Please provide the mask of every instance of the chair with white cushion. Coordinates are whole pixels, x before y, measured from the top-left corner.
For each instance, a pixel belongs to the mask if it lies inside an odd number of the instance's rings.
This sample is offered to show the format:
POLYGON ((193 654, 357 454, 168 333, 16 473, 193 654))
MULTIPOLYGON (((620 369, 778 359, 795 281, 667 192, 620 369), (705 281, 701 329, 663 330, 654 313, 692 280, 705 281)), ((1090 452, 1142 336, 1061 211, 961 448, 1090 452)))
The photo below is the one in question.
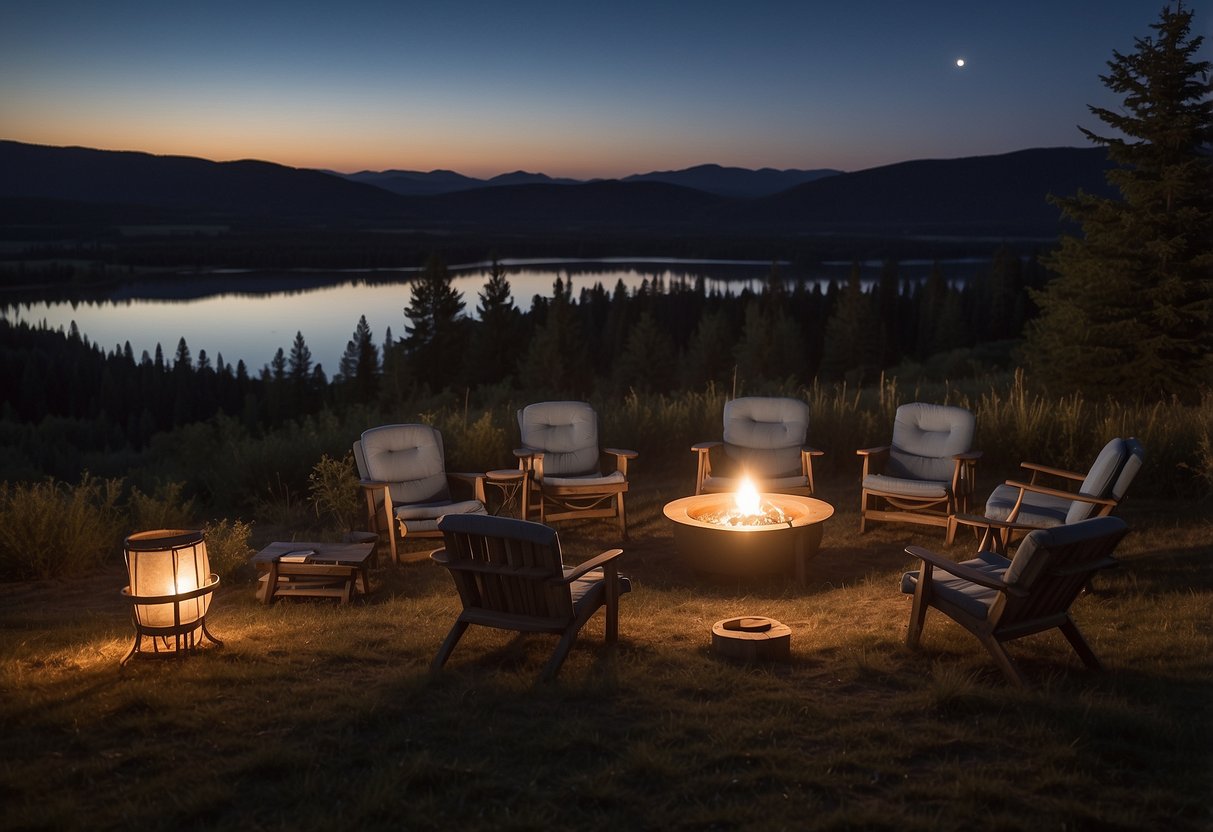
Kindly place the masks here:
MULTIPOLYGON (((365 498, 370 529, 387 537, 393 562, 400 562, 401 556, 399 544, 407 537, 437 538, 442 536, 437 521, 446 514, 485 514, 484 474, 446 473, 442 435, 437 429, 425 424, 397 424, 368 429, 353 445, 353 453, 365 498), (455 499, 452 487, 466 491, 468 499, 455 499)), ((413 560, 428 557, 428 551, 421 551, 413 560)))
POLYGON ((915 523, 947 527, 952 516, 967 509, 973 490, 977 461, 982 454, 972 449, 975 433, 975 416, 965 408, 924 403, 910 403, 899 406, 896 412, 891 445, 858 450, 857 454, 863 458, 859 531, 864 532, 868 521, 915 523))
POLYGON ((737 490, 742 476, 749 476, 758 491, 812 496, 814 489, 812 458, 824 453, 805 444, 809 425, 809 406, 798 399, 774 397, 742 397, 725 402, 723 413, 723 441, 696 442, 690 449, 698 455, 695 494, 729 492, 737 490))
POLYGON ((517 412, 522 446, 514 451, 521 469, 528 474, 530 482, 529 514, 544 524, 568 519, 617 518, 622 539, 628 537, 624 494, 628 491, 628 461, 637 457, 637 451, 599 447, 598 416, 589 403, 573 401, 554 401, 531 404, 517 412))
POLYGON ((1027 681, 1003 646, 1008 641, 1058 628, 1087 667, 1097 670, 1102 666, 1068 611, 1096 571, 1116 565, 1113 552, 1128 530, 1121 518, 1099 517, 1029 533, 1011 559, 991 551, 979 551, 975 558, 959 562, 916 546, 907 547, 906 553, 920 560, 920 569, 902 575, 901 591, 914 596, 906 642, 911 649, 918 646, 928 609, 934 608, 958 623, 980 640, 1010 682, 1023 688, 1027 681))
POLYGON ((1086 474, 1029 462, 1021 462, 1021 468, 1030 473, 1027 481, 1010 480, 996 487, 987 500, 984 515, 958 515, 952 518, 948 534, 950 544, 959 525, 967 525, 982 531, 980 547, 1004 553, 1015 537, 1036 529, 1072 524, 1089 518, 1109 515, 1117 508, 1144 462, 1144 448, 1136 438, 1113 438, 1103 448, 1086 474), (1062 484, 1060 488, 1047 482, 1062 484))

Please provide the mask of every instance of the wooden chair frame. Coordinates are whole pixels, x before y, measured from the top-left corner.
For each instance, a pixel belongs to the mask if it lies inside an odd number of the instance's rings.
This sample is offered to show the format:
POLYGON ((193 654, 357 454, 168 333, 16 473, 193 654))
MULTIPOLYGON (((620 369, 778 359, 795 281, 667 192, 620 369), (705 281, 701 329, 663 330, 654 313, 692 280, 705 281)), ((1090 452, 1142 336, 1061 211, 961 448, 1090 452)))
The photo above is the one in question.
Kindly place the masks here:
MULTIPOLYGON (((868 521, 913 523, 951 528, 951 520, 956 514, 968 511, 975 484, 977 462, 982 455, 980 450, 951 455, 954 466, 949 488, 943 497, 921 497, 880 489, 861 487, 859 533, 865 532, 868 521)), ((863 460, 861 483, 871 474, 881 474, 891 454, 891 446, 887 445, 855 451, 863 460)))
MULTIPOLYGON (((1069 613, 1070 606, 1087 585, 1093 573, 1118 564, 1111 554, 1128 530, 1118 518, 1084 521, 1102 523, 1103 533, 1065 543, 1051 545, 1043 544, 1033 557, 1048 557, 1048 564, 1028 588, 1008 584, 1000 579, 917 546, 906 547, 906 553, 920 561, 906 641, 908 648, 918 648, 927 610, 933 606, 978 638, 1008 680, 1019 687, 1027 687, 1027 680, 1005 649, 1004 642, 1058 628, 1087 667, 1099 670, 1102 666, 1069 613), (935 568, 998 594, 983 618, 935 593, 932 577, 935 568)), ((1067 529, 1074 529, 1083 524, 1075 524, 1067 529)))
POLYGON ((464 607, 431 663, 431 673, 439 672, 471 624, 526 633, 551 633, 561 637, 540 678, 546 682, 557 675, 579 633, 600 606, 605 609, 605 643, 615 643, 618 638, 618 611, 622 585, 616 563, 623 549, 609 549, 575 567, 563 567, 558 539, 551 529, 523 520, 452 515, 443 520, 445 548, 432 553, 432 559, 449 570, 464 607), (587 579, 595 570, 601 570, 601 577, 576 603, 572 596, 573 583, 587 579), (519 535, 476 532, 467 527, 493 527, 519 529, 519 535), (550 534, 549 543, 538 540, 550 534))

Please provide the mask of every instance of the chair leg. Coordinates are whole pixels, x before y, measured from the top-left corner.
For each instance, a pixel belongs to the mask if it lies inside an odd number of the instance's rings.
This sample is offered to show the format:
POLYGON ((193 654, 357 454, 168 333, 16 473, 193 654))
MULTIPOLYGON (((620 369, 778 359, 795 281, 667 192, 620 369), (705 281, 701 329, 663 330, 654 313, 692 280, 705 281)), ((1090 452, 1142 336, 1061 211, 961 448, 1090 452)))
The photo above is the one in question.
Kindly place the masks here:
POLYGON ((462 636, 469 626, 468 622, 459 619, 455 622, 432 662, 430 669, 431 673, 437 673, 444 665, 462 636))
POLYGON ((949 515, 947 519, 946 535, 945 540, 946 545, 953 545, 958 525, 954 515, 949 515))
POLYGON ((933 568, 931 563, 922 562, 920 567, 918 580, 915 586, 913 602, 906 640, 907 646, 912 649, 916 649, 919 643, 929 603, 933 568))
POLYGON ((622 539, 628 541, 628 535, 625 506, 624 494, 621 492, 616 495, 618 520, 622 539))
POLYGON ((1002 643, 990 635, 979 636, 982 643, 994 659, 996 663, 1010 682, 1020 688, 1026 688, 1028 684, 1026 679, 1007 653, 1002 643))
POLYGON ((557 675, 565 660, 580 630, 581 622, 575 622, 566 629, 559 642, 555 651, 543 671, 540 678, 543 682, 551 681, 557 675))
POLYGON ((1091 649, 1088 643, 1075 623, 1071 618, 1067 617, 1066 621, 1060 625, 1060 629, 1087 667, 1093 670, 1103 670, 1101 662, 1091 649))
POLYGON ((862 534, 865 532, 867 500, 867 496, 866 492, 861 490, 861 502, 859 516, 859 533, 862 534))

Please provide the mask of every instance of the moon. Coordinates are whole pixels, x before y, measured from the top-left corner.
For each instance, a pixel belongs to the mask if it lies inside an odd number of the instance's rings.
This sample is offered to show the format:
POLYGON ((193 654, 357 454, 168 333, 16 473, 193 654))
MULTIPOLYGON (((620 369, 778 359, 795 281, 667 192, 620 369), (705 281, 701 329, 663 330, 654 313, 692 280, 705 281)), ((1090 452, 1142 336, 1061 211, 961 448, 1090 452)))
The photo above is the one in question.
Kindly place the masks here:
POLYGON ((966 62, 964 58, 957 58, 955 64, 959 69, 965 66, 966 62))

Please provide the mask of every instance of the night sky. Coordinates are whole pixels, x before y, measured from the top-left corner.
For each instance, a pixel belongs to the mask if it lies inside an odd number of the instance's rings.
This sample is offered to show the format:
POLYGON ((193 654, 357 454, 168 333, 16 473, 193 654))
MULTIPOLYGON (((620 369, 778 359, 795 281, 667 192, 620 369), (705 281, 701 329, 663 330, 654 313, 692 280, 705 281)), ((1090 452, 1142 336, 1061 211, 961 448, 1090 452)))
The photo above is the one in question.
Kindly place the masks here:
MULTIPOLYGON (((1157 0, 1028 0, 1021 2, 611 2, 224 2, 0 0, 0 138, 36 143, 136 150, 223 160, 250 158, 340 171, 443 168, 485 177, 519 169, 580 178, 609 177, 711 163, 749 167, 859 169, 911 159, 982 155, 1034 147, 1086 145, 1076 126, 1101 127, 1086 105, 1115 106, 1116 100, 1098 81, 1114 49, 1131 53, 1135 36, 1149 35, 1163 5, 1157 0)), ((1195 35, 1209 28, 1209 17, 1198 6, 1195 35)))

